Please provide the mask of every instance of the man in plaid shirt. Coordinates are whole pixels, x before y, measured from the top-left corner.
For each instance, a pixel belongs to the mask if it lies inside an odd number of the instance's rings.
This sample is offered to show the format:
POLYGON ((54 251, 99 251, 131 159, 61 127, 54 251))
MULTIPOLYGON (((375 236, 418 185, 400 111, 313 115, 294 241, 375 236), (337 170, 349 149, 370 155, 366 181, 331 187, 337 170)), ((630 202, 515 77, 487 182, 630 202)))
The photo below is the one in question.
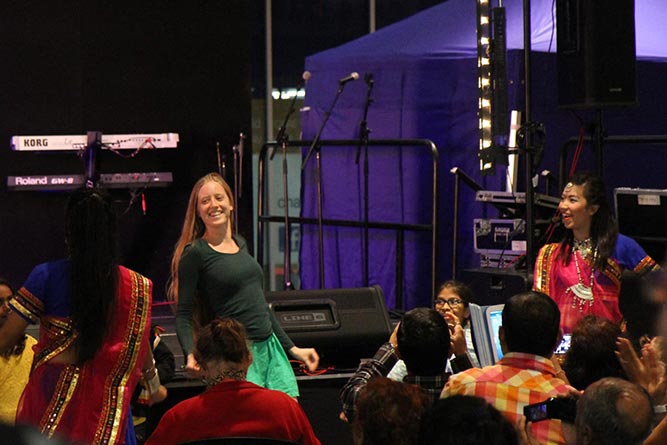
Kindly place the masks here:
MULTIPOLYGON (((373 377, 386 376, 400 357, 405 362, 408 373, 403 382, 419 385, 423 393, 437 401, 449 375, 446 371, 447 358, 451 356, 451 344, 450 329, 444 318, 434 309, 416 308, 407 312, 392 334, 390 341, 381 346, 372 359, 364 361, 342 389, 340 396, 343 406, 342 419, 352 421, 356 410, 356 404, 359 392, 373 377)), ((470 358, 464 353, 451 361, 452 367, 459 370, 471 368, 470 358)), ((455 341, 462 344, 465 351, 465 340, 460 326, 455 326, 454 333, 455 341)), ((458 344, 455 350, 461 349, 458 344)))
MULTIPOLYGON (((479 369, 471 369, 450 377, 442 393, 442 398, 457 394, 464 395, 472 395, 484 398, 516 424, 523 414, 523 407, 528 404, 538 403, 558 394, 567 394, 569 386, 557 376, 563 371, 557 371, 551 359, 560 338, 559 332, 560 312, 554 301, 542 292, 528 291, 514 296, 505 303, 499 335, 504 356, 497 364, 479 369)), ((564 444, 560 420, 546 420, 531 424, 532 433, 540 444, 564 444)))

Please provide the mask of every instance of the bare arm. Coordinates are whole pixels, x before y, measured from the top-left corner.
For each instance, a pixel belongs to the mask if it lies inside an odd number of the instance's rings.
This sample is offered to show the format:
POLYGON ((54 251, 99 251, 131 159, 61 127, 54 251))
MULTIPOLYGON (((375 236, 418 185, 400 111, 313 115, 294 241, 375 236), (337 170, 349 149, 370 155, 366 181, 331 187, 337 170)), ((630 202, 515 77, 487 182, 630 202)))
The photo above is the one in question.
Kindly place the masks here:
POLYGON ((667 417, 665 417, 653 430, 649 436, 644 443, 644 445, 658 445, 667 443, 667 417))
POLYGON ((144 341, 144 345, 146 353, 142 362, 142 374, 145 386, 149 394, 149 405, 163 401, 167 396, 167 389, 160 382, 159 375, 155 363, 150 343, 147 337, 144 341))

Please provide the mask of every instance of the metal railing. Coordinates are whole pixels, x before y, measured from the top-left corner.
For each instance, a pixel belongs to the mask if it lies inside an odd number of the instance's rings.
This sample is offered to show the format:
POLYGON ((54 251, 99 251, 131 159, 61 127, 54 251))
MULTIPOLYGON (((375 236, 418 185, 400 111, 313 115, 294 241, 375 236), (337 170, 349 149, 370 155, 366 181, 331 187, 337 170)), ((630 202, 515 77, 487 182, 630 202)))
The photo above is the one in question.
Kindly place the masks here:
MULTIPOLYGON (((266 226, 271 223, 280 222, 285 223, 285 237, 289 237, 291 223, 318 225, 320 288, 323 288, 324 276, 323 226, 358 227, 364 229, 364 268, 368 270, 368 229, 383 229, 396 231, 397 254, 396 277, 396 306, 402 309, 404 304, 402 292, 403 270, 403 253, 404 231, 431 231, 431 295, 435 294, 436 274, 436 262, 438 245, 437 214, 438 192, 437 184, 438 174, 438 150, 433 141, 425 139, 386 139, 382 140, 368 140, 367 147, 413 147, 417 149, 428 149, 432 159, 432 212, 430 224, 410 224, 368 220, 367 203, 366 203, 363 221, 324 218, 321 211, 321 188, 318 181, 317 193, 319 210, 317 218, 309 218, 289 216, 287 205, 284 215, 269 215, 265 198, 267 170, 265 166, 268 148, 275 147, 284 150, 288 147, 309 147, 313 141, 289 141, 283 146, 277 142, 268 142, 262 146, 259 156, 258 169, 258 195, 257 258, 264 265, 264 237, 266 226)), ((315 154, 317 165, 316 175, 321 171, 320 148, 329 146, 359 148, 359 140, 321 140, 315 154)), ((363 192, 366 200, 368 193, 366 181, 363 192)), ((291 265, 286 262, 284 266, 286 275, 291 265)), ((286 241, 284 250, 289 251, 290 245, 286 241)), ((365 274, 365 285, 369 285, 367 272, 365 274)), ((283 161, 286 155, 283 151, 283 161)), ((286 185, 283 190, 286 195, 286 185)))

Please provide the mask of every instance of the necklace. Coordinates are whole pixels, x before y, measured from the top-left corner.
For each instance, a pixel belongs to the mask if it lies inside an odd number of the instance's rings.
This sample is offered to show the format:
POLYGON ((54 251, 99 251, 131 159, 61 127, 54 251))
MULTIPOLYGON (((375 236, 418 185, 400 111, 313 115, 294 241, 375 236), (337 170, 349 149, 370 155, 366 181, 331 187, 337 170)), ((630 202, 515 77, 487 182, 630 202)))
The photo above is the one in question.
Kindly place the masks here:
MULTIPOLYGON (((590 285, 586 286, 583 282, 579 265, 577 251, 573 250, 573 255, 578 279, 577 283, 567 288, 566 293, 570 293, 573 294, 573 298, 572 307, 574 308, 578 306, 581 313, 583 309, 587 303, 589 308, 593 305, 594 297, 593 293, 594 277, 594 268, 591 266, 590 285)), ((585 258, 580 251, 578 252, 584 258, 585 258)), ((593 257, 596 255, 593 252, 593 257)))
POLYGON ((584 259, 591 255, 593 251, 592 239, 590 237, 582 241, 576 240, 578 239, 573 239, 573 251, 578 251, 584 259))
POLYGON ((226 378, 231 380, 244 381, 246 378, 246 371, 241 369, 226 369, 218 373, 215 377, 202 379, 208 387, 214 386, 222 381, 226 378))

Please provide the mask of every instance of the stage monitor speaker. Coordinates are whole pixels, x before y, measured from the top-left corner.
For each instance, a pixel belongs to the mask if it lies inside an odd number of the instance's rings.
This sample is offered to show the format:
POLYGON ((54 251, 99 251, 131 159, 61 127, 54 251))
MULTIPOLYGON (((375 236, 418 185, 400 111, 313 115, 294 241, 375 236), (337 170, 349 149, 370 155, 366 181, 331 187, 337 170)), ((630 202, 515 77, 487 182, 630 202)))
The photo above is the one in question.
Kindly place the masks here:
POLYGON ((558 99, 559 105, 564 108, 597 109, 616 106, 629 106, 638 104, 637 96, 634 0, 557 0, 557 31, 558 99))
POLYGON ((667 232, 665 228, 667 224, 667 189, 652 189, 630 188, 614 188, 614 200, 619 231, 637 241, 652 258, 661 264, 667 258, 667 232))
POLYGON ((338 368, 352 369, 358 366, 360 359, 372 357, 379 346, 388 340, 392 330, 382 291, 379 286, 362 288, 288 291, 267 292, 266 297, 270 307, 282 328, 299 347, 315 347, 319 353, 322 366, 334 366, 338 368))
POLYGON ((514 295, 532 289, 532 274, 526 276, 526 271, 519 271, 508 269, 481 268, 479 269, 473 269, 463 270, 460 279, 470 287, 475 297, 474 303, 484 306, 499 304, 504 304, 508 299, 514 295))

